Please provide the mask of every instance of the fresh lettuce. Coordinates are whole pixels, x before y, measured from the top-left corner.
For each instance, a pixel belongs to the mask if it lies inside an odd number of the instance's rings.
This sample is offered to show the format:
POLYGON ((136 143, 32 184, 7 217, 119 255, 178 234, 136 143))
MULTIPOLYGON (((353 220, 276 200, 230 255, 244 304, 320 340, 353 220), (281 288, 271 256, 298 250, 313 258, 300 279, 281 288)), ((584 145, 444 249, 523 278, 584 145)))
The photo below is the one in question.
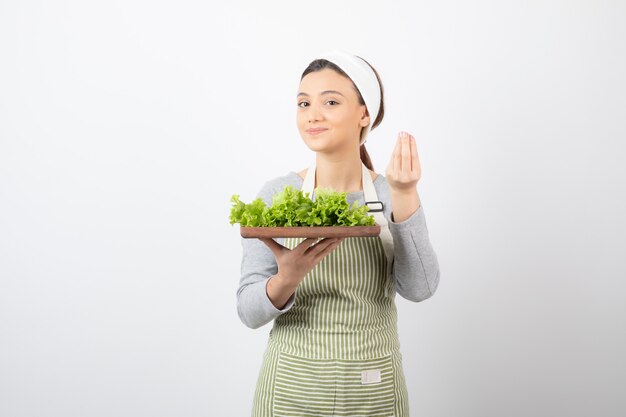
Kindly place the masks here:
POLYGON ((241 201, 238 194, 231 197, 232 206, 230 216, 230 224, 238 223, 245 227, 279 227, 302 226, 366 226, 375 225, 374 216, 366 214, 370 209, 364 205, 359 205, 356 201, 350 206, 347 201, 347 193, 321 189, 316 189, 316 200, 312 201, 309 197, 309 193, 305 193, 290 186, 286 186, 283 191, 274 195, 272 199, 272 205, 268 207, 262 199, 258 198, 248 204, 241 201))

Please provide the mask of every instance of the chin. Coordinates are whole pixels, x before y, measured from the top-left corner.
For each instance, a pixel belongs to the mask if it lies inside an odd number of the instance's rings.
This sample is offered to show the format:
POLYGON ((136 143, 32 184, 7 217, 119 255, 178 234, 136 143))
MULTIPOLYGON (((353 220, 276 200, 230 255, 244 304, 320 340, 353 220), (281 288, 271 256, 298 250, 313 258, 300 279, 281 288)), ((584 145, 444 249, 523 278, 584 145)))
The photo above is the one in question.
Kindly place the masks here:
POLYGON ((309 137, 305 137, 304 136, 303 141, 308 148, 313 151, 316 152, 324 151, 329 149, 329 145, 328 140, 321 138, 309 137))
POLYGON ((325 150, 325 148, 324 147, 313 144, 307 143, 305 141, 306 146, 312 151, 318 153, 316 152, 321 152, 325 150))

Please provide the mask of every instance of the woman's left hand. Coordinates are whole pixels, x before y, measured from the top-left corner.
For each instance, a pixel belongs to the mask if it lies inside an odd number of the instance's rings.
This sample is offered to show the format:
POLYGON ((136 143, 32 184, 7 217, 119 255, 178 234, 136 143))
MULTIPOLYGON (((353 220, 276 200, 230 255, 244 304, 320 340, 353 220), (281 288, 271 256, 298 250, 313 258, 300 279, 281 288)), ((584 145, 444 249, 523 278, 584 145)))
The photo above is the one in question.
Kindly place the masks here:
POLYGON ((415 138, 407 132, 400 132, 398 136, 397 142, 386 171, 386 177, 391 190, 398 193, 402 193, 415 190, 418 182, 421 176, 421 168, 419 160, 415 138))

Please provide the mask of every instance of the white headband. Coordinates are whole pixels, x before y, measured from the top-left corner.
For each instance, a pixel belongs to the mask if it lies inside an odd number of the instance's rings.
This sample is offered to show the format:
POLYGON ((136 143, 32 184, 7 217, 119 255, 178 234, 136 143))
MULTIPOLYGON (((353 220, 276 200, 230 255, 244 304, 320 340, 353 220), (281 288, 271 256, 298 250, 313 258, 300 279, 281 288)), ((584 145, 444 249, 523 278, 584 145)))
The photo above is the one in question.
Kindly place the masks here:
POLYGON ((361 134, 360 144, 365 143, 367 136, 371 129, 371 127, 378 115, 381 97, 379 83, 375 73, 371 67, 362 59, 356 56, 340 50, 336 50, 322 55, 319 58, 325 59, 333 63, 343 70, 353 82, 359 91, 364 101, 370 116, 370 123, 362 129, 361 134))

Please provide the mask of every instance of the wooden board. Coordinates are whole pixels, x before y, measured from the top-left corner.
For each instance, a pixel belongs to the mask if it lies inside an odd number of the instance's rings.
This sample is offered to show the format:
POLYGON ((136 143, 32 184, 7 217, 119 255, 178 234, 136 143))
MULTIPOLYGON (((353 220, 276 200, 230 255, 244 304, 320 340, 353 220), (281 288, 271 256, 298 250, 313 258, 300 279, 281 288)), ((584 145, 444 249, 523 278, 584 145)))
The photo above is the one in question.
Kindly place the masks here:
POLYGON ((243 238, 258 238, 262 237, 273 238, 300 237, 305 238, 311 237, 316 238, 345 237, 375 237, 380 235, 380 225, 372 226, 338 226, 316 227, 240 227, 240 233, 243 238))

